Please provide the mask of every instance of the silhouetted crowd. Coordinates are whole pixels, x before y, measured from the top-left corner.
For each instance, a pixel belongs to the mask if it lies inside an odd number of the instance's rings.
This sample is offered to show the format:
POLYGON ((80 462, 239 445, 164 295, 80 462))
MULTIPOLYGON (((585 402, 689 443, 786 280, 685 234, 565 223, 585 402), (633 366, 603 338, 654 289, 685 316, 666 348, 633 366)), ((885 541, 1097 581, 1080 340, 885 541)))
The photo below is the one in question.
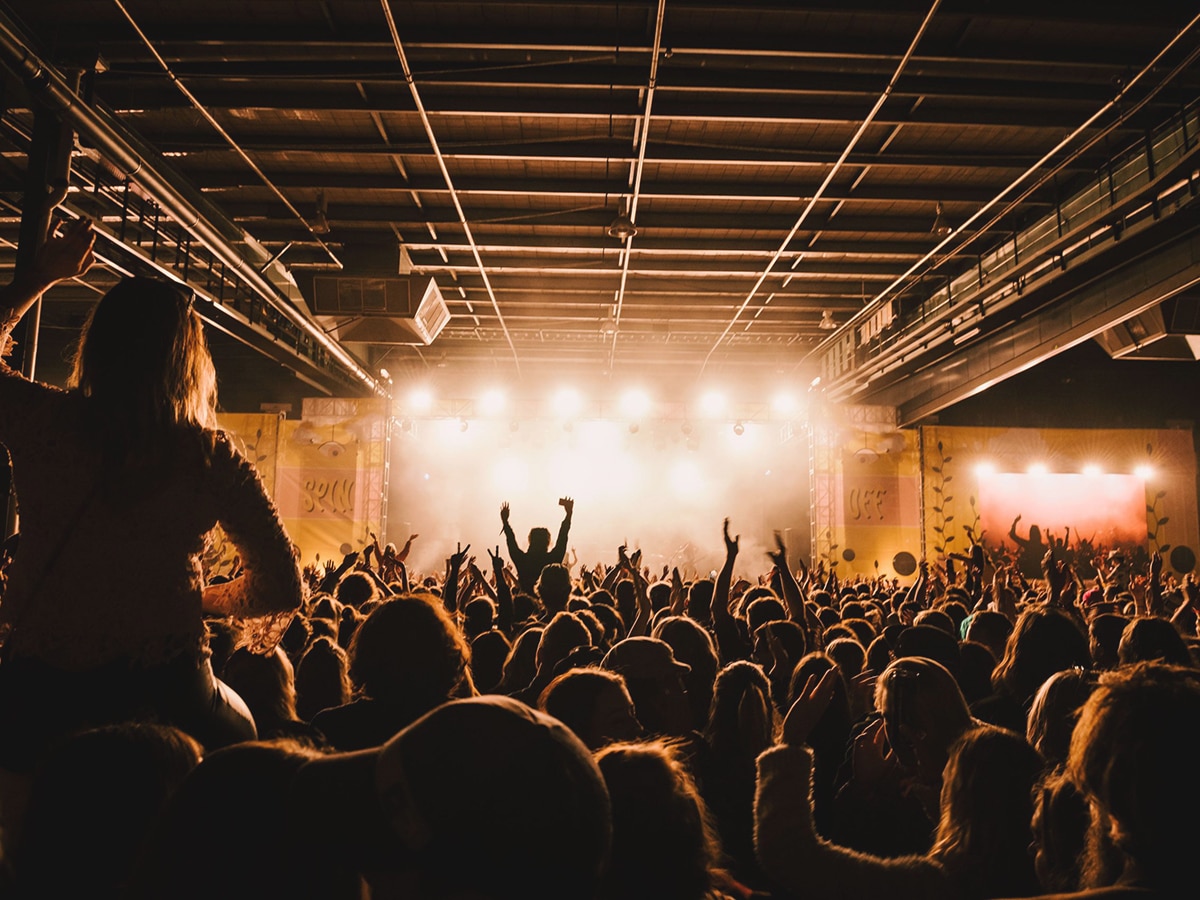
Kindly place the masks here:
POLYGON ((273 646, 247 646, 238 615, 206 616, 206 653, 221 689, 245 702, 257 739, 206 742, 158 712, 50 735, 25 771, 9 772, 4 815, 4 893, 14 897, 545 898, 1025 897, 1077 892, 1090 898, 1196 896, 1191 859, 1200 789, 1189 759, 1200 743, 1199 586, 1167 576, 1156 554, 1137 572, 1119 558, 1099 560, 1087 582, 1050 549, 1035 580, 976 551, 949 563, 922 563, 915 579, 839 577, 835 569, 791 561, 780 536, 766 560, 739 558, 739 540, 724 523, 725 564, 714 578, 642 566, 641 552, 617 547, 611 560, 568 569, 564 563, 574 503, 563 497, 564 519, 553 548, 547 528, 534 529, 522 549, 501 509, 508 553, 489 549, 484 567, 461 545, 436 575, 408 571, 408 549, 374 543, 334 565, 306 568, 295 612, 273 646))

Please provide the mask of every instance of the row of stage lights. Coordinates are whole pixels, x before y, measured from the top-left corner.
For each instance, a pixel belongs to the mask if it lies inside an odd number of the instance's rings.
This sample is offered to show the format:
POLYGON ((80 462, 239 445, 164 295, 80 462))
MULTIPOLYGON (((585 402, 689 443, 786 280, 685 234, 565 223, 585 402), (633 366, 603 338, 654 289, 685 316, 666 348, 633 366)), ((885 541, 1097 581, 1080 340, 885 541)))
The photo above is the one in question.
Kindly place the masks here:
MULTIPOLYGON (((567 422, 587 418, 619 418, 634 423, 668 415, 668 410, 683 411, 685 421, 692 418, 707 420, 736 419, 738 424, 749 418, 770 417, 780 420, 791 420, 801 413, 801 406, 794 394, 779 391, 767 404, 733 404, 723 392, 713 390, 703 393, 691 404, 659 404, 645 389, 630 388, 619 395, 614 409, 610 412, 607 405, 594 403, 577 388, 563 387, 550 394, 544 408, 554 417, 567 422), (754 408, 753 417, 747 410, 754 408)), ((464 418, 465 413, 452 407, 439 414, 437 397, 427 388, 416 388, 408 393, 399 412, 406 417, 435 417, 464 418)), ((502 389, 491 388, 481 392, 476 399, 456 402, 470 405, 470 415, 496 419, 510 412, 514 404, 502 389)), ((523 403, 522 408, 527 414, 532 405, 523 403)))
MULTIPOLYGON (((1053 473, 1056 474, 1080 474, 1086 477, 1099 477, 1109 474, 1125 474, 1123 473, 1108 473, 1099 464, 1088 464, 1083 466, 1079 473, 1069 472, 1053 473)), ((1002 473, 995 464, 988 462, 980 462, 975 465, 974 471, 977 476, 988 476, 1000 474, 1021 474, 1019 473, 1002 473)), ((1133 466, 1132 475, 1145 481, 1153 479, 1156 473, 1153 467, 1145 464, 1133 466)), ((1035 476, 1045 476, 1051 474, 1049 466, 1043 463, 1033 463, 1025 468, 1024 474, 1035 476)))

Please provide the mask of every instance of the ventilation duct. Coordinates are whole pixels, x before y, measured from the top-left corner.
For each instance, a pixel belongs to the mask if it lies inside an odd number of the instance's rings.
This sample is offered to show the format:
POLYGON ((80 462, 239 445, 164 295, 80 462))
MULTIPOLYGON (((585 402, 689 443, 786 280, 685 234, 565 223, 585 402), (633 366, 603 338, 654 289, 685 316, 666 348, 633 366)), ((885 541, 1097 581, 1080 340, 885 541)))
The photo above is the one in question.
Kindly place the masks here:
POLYGON ((450 314, 439 287, 428 274, 385 277, 315 276, 313 280, 313 312, 326 320, 339 341, 394 345, 429 345, 435 340, 449 321, 450 314))
POLYGON ((1200 293, 1188 292, 1172 298, 1097 335, 1096 340, 1113 359, 1165 360, 1200 360, 1200 293))

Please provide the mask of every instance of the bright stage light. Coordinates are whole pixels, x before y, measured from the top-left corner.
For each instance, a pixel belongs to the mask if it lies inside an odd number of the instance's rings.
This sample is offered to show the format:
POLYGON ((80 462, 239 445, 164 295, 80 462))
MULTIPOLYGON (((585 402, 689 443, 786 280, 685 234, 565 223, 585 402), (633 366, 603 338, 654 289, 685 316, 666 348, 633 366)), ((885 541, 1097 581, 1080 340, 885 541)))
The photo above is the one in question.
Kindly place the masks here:
POLYGON ((552 407, 555 414, 562 418, 572 418, 580 414, 583 407, 583 397, 576 389, 568 387, 564 387, 557 391, 552 399, 552 407))
POLYGON ((777 415, 786 416, 793 416, 798 410, 798 405, 794 396, 788 392, 782 391, 775 394, 772 399, 771 404, 773 410, 777 415))
POLYGON ((1088 477, 1095 477, 1103 474, 1101 467, 1096 464, 1086 464, 1082 470, 1082 474, 1088 477))
POLYGON ((745 424, 740 420, 735 423, 733 427, 733 433, 738 436, 742 436, 745 432, 745 424))
POLYGON ((727 398, 721 391, 711 390, 704 393, 699 399, 698 408, 700 415, 709 418, 718 418, 723 415, 727 407, 727 398))
POLYGON ((1028 466, 1027 470, 1027 474, 1036 476, 1045 475, 1048 473, 1048 466, 1044 463, 1033 463, 1028 466))
POLYGON ((1155 474, 1154 469, 1148 465, 1140 465, 1134 468, 1134 474, 1143 480, 1149 480, 1153 478, 1155 474))
POLYGON ((977 477, 984 477, 996 474, 996 468, 994 464, 990 462, 984 461, 976 464, 974 470, 977 477))
POLYGON ((506 406, 506 397, 503 391, 497 388, 492 388, 483 392, 479 399, 480 410, 484 416, 495 416, 501 414, 504 410, 506 406))
POLYGON ((650 412, 652 408, 652 401, 648 394, 640 389, 630 389, 623 394, 620 400, 620 412, 624 417, 637 420, 645 418, 650 412))
POLYGON ((429 412, 433 406, 433 393, 427 388, 416 388, 409 394, 409 404, 412 412, 419 414, 424 414, 429 412))

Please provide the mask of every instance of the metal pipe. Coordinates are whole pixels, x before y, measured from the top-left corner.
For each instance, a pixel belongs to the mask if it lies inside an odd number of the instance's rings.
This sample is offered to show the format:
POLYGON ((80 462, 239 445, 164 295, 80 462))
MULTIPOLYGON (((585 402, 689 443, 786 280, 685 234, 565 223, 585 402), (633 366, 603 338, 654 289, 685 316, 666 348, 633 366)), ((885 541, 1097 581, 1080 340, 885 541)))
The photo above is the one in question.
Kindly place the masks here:
POLYGON ((934 0, 906 52, 899 62, 889 82, 868 114, 864 119, 819 187, 807 204, 797 220, 761 274, 721 335, 710 349, 701 366, 701 376, 713 354, 724 340, 754 297, 810 214, 844 164, 858 142, 890 96, 940 5, 941 0, 934 0))
POLYGON ((77 131, 92 141, 125 176, 135 180, 174 219, 279 312, 308 334, 354 377, 379 396, 387 396, 387 390, 339 344, 330 338, 311 320, 293 306, 291 300, 244 259, 215 225, 199 212, 177 187, 123 137, 106 115, 90 107, 71 89, 60 74, 34 52, 10 18, 0 10, 0 52, 18 74, 24 76, 31 92, 70 121, 77 131))
POLYGON ((222 137, 244 162, 302 224, 339 270, 344 268, 341 262, 326 243, 321 238, 318 232, 220 124, 209 111, 191 92, 175 74, 162 56, 125 7, 121 0, 113 0, 114 3, 152 55, 176 87, 217 133, 222 137))
POLYGON ((432 124, 417 87, 391 10, 389 0, 380 0, 395 50, 428 139, 445 182, 493 309, 512 353, 518 376, 520 375, 520 360, 514 343, 499 307, 498 301, 483 263, 480 252, 433 129, 432 124))
MULTIPOLYGON (((807 355, 806 360, 824 351, 844 328, 853 326, 873 313, 878 304, 928 262, 938 258, 944 248, 998 205, 1019 186, 1041 169, 1058 153, 1082 135, 1110 110, 1117 107, 1135 85, 1152 72, 1157 70, 1163 57, 1200 23, 1200 14, 1197 14, 1131 79, 1121 87, 1113 97, 1044 154, 990 201, 963 222, 878 294, 836 332, 822 342, 807 355)), ((1112 127, 1126 119, 1132 110, 1127 110, 1119 117, 1118 121, 1090 139, 1077 153, 1093 145, 1108 134, 1112 127)), ((1003 215, 1003 210, 989 222, 976 230, 976 235, 986 233, 1003 215)), ((1033 186, 1011 201, 1006 209, 1010 209, 1035 190, 1033 186)), ((1109 191, 1113 191, 1110 154, 1108 161, 1109 191)), ((1197 54, 1194 50, 1188 57, 1189 64, 1197 54)), ((1061 165, 1048 175, 1052 176, 1061 169, 1061 165)), ((1038 184, 1046 183, 1044 177, 1038 184)), ((1178 71, 1178 66, 1171 76, 1178 71)))
MULTIPOLYGON (((653 101, 655 93, 665 13, 666 0, 658 0, 654 40, 646 98, 639 139, 639 148, 634 172, 633 189, 628 211, 630 221, 636 223, 636 215, 648 143, 653 101)), ((628 237, 623 250, 622 271, 615 305, 612 344, 610 349, 609 368, 610 373, 615 363, 616 350, 632 252, 633 237, 628 237)))

